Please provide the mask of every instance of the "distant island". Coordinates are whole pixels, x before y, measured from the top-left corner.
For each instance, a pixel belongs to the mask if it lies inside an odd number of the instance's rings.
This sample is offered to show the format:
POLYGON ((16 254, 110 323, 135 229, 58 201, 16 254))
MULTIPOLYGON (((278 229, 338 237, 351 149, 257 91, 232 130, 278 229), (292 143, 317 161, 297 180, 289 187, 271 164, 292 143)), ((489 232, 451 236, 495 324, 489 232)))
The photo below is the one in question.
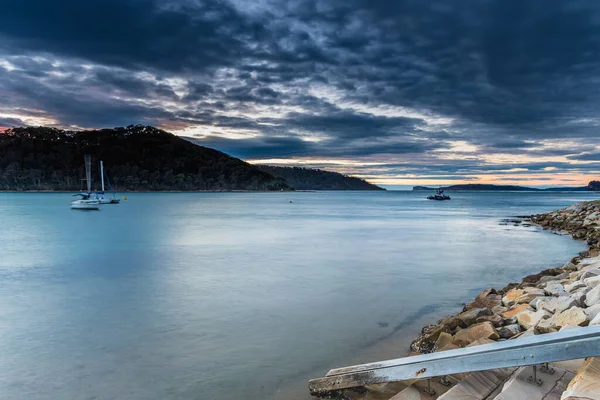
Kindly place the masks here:
POLYGON ((78 191, 85 188, 83 159, 85 153, 93 156, 93 188, 97 191, 100 179, 97 163, 102 159, 113 186, 120 191, 237 191, 254 190, 258 191, 305 190, 360 190, 378 188, 359 179, 325 171, 302 169, 291 171, 284 171, 278 167, 256 166, 211 148, 204 147, 162 130, 149 126, 134 125, 118 128, 81 131, 71 131, 45 127, 21 127, 9 129, 0 134, 0 190, 11 191, 78 191))
POLYGON ((258 165, 258 168, 278 178, 282 178, 291 186, 297 190, 385 190, 385 189, 359 178, 345 175, 339 173, 315 169, 311 169, 299 167, 289 167, 262 165, 258 165))
MULTIPOLYGON (((577 187, 564 187, 548 188, 542 189, 529 187, 510 185, 477 184, 461 184, 442 187, 440 189, 451 191, 600 191, 600 181, 591 181, 587 186, 577 187)), ((434 191, 438 188, 434 188, 422 186, 414 186, 412 190, 415 191, 434 191)))

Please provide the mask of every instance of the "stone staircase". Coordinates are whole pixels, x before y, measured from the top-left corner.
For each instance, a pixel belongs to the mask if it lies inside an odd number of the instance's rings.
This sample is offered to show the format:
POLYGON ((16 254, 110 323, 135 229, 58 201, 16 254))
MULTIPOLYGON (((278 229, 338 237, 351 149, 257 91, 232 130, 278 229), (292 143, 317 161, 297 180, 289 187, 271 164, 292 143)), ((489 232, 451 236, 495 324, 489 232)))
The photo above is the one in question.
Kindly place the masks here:
POLYGON ((418 381, 407 387, 394 396, 389 400, 550 400, 600 400, 600 357, 553 363, 545 368, 538 365, 535 370, 533 366, 474 372, 457 382, 451 377, 442 383, 438 380, 418 381))

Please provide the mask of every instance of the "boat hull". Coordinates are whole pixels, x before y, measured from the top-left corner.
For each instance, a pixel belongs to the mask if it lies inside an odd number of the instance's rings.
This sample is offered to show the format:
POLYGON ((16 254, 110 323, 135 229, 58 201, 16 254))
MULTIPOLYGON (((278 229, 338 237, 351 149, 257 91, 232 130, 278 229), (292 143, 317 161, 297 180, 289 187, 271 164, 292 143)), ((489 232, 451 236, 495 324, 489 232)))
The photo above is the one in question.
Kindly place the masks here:
POLYGON ((441 201, 450 200, 452 199, 448 196, 431 196, 427 197, 428 200, 432 200, 441 201))
POLYGON ((113 198, 95 197, 94 199, 98 201, 99 203, 103 205, 106 204, 119 204, 120 200, 121 199, 113 198))
POLYGON ((71 209, 80 210, 99 210, 101 205, 97 202, 84 202, 76 201, 71 204, 71 209))

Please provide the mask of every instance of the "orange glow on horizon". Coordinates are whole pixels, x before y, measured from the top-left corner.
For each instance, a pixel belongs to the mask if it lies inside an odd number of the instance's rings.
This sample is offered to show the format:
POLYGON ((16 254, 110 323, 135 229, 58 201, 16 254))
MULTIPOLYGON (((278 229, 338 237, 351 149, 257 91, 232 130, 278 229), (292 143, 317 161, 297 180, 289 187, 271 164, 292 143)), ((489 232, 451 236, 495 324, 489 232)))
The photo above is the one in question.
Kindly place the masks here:
POLYGON ((513 175, 509 174, 503 175, 473 175, 473 179, 432 179, 425 176, 417 176, 408 178, 402 177, 380 177, 369 175, 354 175, 367 180, 372 183, 380 185, 400 185, 425 186, 429 185, 436 186, 445 186, 461 184, 487 184, 504 185, 527 186, 554 186, 575 187, 586 186, 589 182, 598 178, 598 174, 583 174, 558 173, 554 174, 533 174, 513 175))

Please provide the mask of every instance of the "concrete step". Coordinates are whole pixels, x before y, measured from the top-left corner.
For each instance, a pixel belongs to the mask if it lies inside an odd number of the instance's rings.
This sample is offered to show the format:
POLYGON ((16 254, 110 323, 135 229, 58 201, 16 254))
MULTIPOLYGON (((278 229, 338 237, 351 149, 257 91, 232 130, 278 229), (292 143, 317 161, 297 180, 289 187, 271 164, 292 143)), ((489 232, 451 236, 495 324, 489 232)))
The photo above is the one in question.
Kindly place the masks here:
POLYGON ((439 378, 433 378, 429 380, 423 380, 414 382, 411 386, 405 389, 389 400, 432 400, 442 398, 438 396, 442 395, 452 388, 459 380, 454 377, 450 376, 444 384, 439 378))
POLYGON ((532 366, 519 368, 506 382, 503 386, 501 392, 492 400, 560 400, 561 395, 566 388, 568 384, 575 375, 571 372, 555 366, 550 366, 555 372, 551 374, 543 373, 539 365, 537 368, 537 374, 538 384, 530 382, 534 375, 534 371, 532 366))
POLYGON ((472 373, 443 395, 438 398, 441 400, 481 400, 486 399, 504 383, 516 369, 511 368, 486 371, 481 371, 472 373))
POLYGON ((390 399, 391 400, 435 400, 436 398, 435 396, 431 396, 427 394, 415 387, 412 386, 405 389, 390 399))

